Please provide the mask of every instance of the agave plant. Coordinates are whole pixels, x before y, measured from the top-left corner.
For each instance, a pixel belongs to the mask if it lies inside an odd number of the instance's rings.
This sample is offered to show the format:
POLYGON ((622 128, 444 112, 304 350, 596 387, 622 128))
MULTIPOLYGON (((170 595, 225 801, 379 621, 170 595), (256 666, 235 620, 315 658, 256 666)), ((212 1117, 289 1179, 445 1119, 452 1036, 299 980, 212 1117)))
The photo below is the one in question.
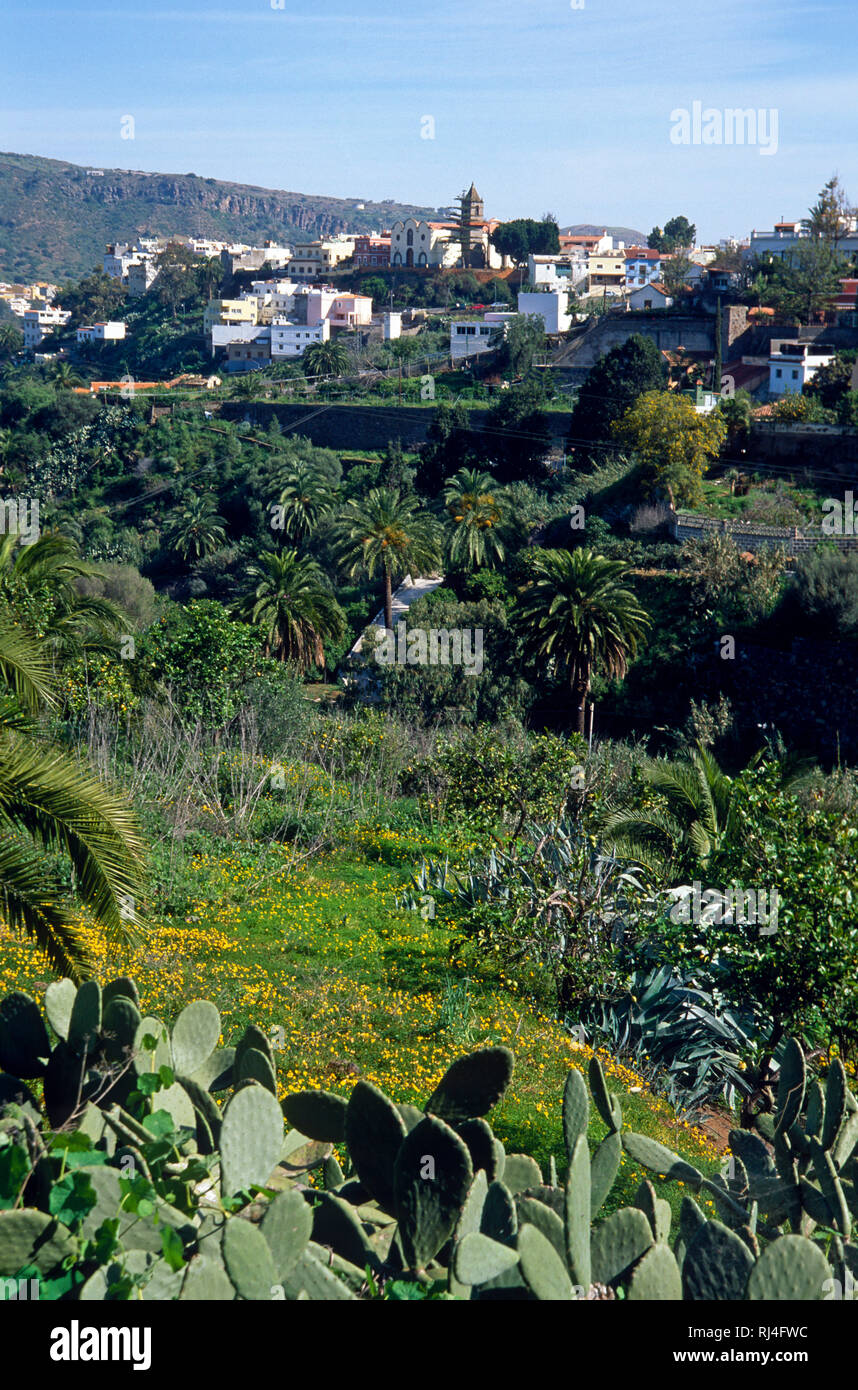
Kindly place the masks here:
POLYGON ((732 1107, 738 1095, 749 1096, 754 1088, 743 1059, 751 1052, 759 1032, 751 1015, 725 1007, 714 991, 706 991, 695 985, 693 976, 676 973, 669 965, 635 971, 625 992, 617 998, 592 1001, 571 1026, 581 1040, 607 1048, 614 1057, 630 1059, 681 1112, 696 1110, 706 1102, 722 1100, 732 1107))

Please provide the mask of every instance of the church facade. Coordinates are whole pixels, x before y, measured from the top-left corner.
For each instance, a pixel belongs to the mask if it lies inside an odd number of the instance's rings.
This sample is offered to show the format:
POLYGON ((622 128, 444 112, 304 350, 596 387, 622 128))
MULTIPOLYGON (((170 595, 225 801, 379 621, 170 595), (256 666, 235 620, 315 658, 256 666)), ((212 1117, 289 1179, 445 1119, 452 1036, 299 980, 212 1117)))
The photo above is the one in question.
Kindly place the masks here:
POLYGON ((508 263, 490 243, 491 232, 499 225, 498 221, 485 219, 483 202, 473 183, 457 200, 459 215, 448 221, 428 221, 412 218, 396 221, 390 230, 390 267, 423 268, 477 268, 504 269, 508 263))

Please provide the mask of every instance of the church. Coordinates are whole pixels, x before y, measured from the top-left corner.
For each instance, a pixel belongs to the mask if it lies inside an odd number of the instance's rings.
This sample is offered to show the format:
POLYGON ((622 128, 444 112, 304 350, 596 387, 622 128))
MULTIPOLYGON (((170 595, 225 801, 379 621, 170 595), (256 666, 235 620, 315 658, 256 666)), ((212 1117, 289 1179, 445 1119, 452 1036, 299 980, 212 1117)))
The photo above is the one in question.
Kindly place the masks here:
POLYGON ((447 221, 426 221, 412 217, 395 222, 391 228, 390 267, 494 269, 505 269, 510 262, 491 245, 490 235, 500 222, 485 219, 483 201, 472 182, 471 187, 456 200, 459 210, 457 218, 447 221))

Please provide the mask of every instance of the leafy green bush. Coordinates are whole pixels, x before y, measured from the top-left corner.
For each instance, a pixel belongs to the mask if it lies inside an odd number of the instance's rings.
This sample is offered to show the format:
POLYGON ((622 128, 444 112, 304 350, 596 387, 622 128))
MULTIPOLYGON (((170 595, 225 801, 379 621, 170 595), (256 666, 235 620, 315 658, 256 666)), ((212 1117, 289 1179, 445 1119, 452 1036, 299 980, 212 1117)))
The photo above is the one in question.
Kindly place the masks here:
POLYGON ((472 730, 464 731, 440 741, 433 756, 415 763, 410 770, 407 787, 421 791, 429 806, 442 807, 445 814, 465 821, 476 829, 489 832, 501 827, 520 829, 527 820, 557 820, 565 813, 576 775, 586 755, 586 742, 576 735, 566 738, 551 734, 537 734, 526 737, 514 725, 505 729, 482 723, 472 730))

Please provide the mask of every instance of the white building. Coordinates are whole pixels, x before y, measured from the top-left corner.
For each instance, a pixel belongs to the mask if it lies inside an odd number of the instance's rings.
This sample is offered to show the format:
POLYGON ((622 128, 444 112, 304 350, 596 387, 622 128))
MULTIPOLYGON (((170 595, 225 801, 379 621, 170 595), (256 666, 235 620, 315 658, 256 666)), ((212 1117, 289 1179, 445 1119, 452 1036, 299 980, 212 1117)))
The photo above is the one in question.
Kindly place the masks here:
POLYGON ((812 343, 804 343, 797 340, 773 340, 770 345, 769 370, 769 393, 774 396, 801 392, 805 384, 812 380, 819 368, 828 364, 833 359, 834 351, 818 347, 812 343))
POLYGON ((572 320, 568 310, 568 295, 565 288, 538 292, 519 292, 518 297, 518 313, 525 315, 538 315, 543 319, 546 334, 556 334, 565 333, 571 326, 572 320))
POLYGON ((330 323, 327 318, 314 325, 301 324, 285 321, 274 321, 271 326, 271 358, 286 357, 300 357, 311 344, 328 341, 330 337, 330 323))
POLYGON ((505 323, 518 315, 511 312, 491 311, 480 318, 455 320, 450 324, 450 356, 453 361, 459 361, 494 349, 505 334, 505 323))
POLYGON ((39 346, 46 337, 67 323, 71 316, 69 311, 64 311, 58 308, 51 307, 39 309, 29 309, 25 311, 21 324, 25 349, 33 349, 39 346))
POLYGON ((116 341, 125 339, 126 333, 126 326, 124 322, 116 321, 100 322, 90 326, 81 327, 76 330, 77 343, 90 342, 116 341))
MULTIPOLYGON (((784 221, 774 224, 772 231, 752 231, 748 253, 751 259, 767 254, 781 258, 788 254, 802 241, 808 238, 808 233, 801 221, 784 221)), ((848 221, 848 227, 844 226, 844 235, 838 240, 837 249, 849 254, 854 254, 858 249, 858 218, 854 214, 848 221)))
POLYGON ((643 310, 664 309, 672 306, 673 300, 668 294, 663 284, 659 282, 652 283, 637 287, 629 293, 626 302, 629 310, 643 310))
POLYGON ((354 255, 355 245, 354 237, 339 235, 335 237, 316 240, 294 248, 288 263, 288 273, 291 278, 306 281, 314 278, 319 279, 343 262, 350 259, 354 255))
POLYGON ((386 311, 383 316, 383 339, 386 341, 394 340, 401 337, 402 323, 402 313, 393 311, 386 311))
POLYGON ((411 217, 394 222, 391 231, 390 265, 396 267, 433 267, 455 266, 461 254, 461 244, 451 240, 454 224, 431 223, 424 220, 411 217))
POLYGON ((268 329, 254 323, 244 323, 222 324, 215 323, 210 326, 212 357, 219 350, 224 350, 232 343, 251 343, 268 333, 268 329))
POLYGON ((541 289, 568 289, 577 287, 586 281, 588 272, 587 257, 583 250, 579 249, 555 255, 538 255, 530 254, 528 258, 528 281, 541 289))
POLYGON ((146 293, 157 277, 158 270, 154 263, 154 257, 143 256, 136 262, 129 265, 127 272, 127 289, 130 297, 139 297, 146 293))

